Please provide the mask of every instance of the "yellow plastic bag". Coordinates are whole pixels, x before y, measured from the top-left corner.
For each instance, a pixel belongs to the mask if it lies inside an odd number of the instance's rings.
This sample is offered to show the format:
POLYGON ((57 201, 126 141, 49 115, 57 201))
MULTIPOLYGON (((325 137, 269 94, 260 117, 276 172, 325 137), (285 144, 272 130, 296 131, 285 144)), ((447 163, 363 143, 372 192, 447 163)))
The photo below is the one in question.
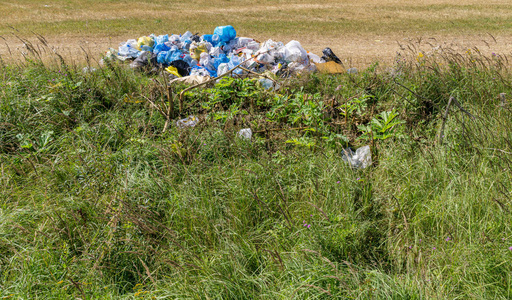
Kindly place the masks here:
POLYGON ((178 72, 177 68, 173 66, 169 66, 169 67, 165 69, 165 70, 171 74, 172 74, 178 77, 182 77, 178 72))
POLYGON ((144 45, 151 47, 153 47, 154 43, 154 40, 151 38, 147 36, 142 36, 144 37, 140 37, 137 42, 138 50, 144 45))
POLYGON ((200 57, 201 53, 206 52, 208 52, 206 45, 202 44, 201 44, 194 48, 192 46, 190 49, 190 54, 192 58, 198 61, 200 60, 200 57))

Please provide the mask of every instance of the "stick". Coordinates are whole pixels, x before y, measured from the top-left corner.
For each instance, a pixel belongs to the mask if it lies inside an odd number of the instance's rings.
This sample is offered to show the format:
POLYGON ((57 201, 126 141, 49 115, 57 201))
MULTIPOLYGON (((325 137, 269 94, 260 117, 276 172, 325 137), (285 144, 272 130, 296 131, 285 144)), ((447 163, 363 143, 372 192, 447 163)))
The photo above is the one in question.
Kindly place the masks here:
POLYGON ((510 154, 508 155, 512 154, 511 152, 508 152, 501 149, 493 148, 484 148, 482 149, 497 151, 507 154, 510 154))
POLYGON ((250 70, 244 67, 241 67, 239 68, 251 74, 261 77, 263 77, 270 80, 274 82, 274 84, 278 84, 278 82, 277 81, 273 79, 269 76, 265 74, 260 74, 250 70))
POLYGON ((446 122, 449 110, 451 104, 453 99, 455 99, 454 97, 450 97, 449 100, 449 101, 444 114, 443 117, 443 122, 441 128, 441 130, 439 136, 439 144, 442 145, 442 144, 444 133, 445 124, 446 122))
POLYGON ((309 128, 312 128, 308 126, 304 127, 288 128, 280 128, 268 129, 257 131, 252 132, 255 133, 261 133, 271 131, 284 131, 297 130, 301 130, 309 128))
POLYGON ((468 115, 471 119, 475 120, 476 118, 470 113, 462 107, 460 103, 459 103, 455 97, 450 97, 453 98, 454 103, 460 110, 468 115))
MULTIPOLYGON (((167 97, 169 104, 169 106, 167 110, 166 121, 162 132, 165 132, 170 122, 170 118, 174 115, 174 111, 172 98, 171 95, 171 88, 169 87, 165 78, 164 72, 162 70, 162 75, 166 90, 167 90, 167 97)), ((164 106, 165 108, 165 104, 164 102, 164 106)))

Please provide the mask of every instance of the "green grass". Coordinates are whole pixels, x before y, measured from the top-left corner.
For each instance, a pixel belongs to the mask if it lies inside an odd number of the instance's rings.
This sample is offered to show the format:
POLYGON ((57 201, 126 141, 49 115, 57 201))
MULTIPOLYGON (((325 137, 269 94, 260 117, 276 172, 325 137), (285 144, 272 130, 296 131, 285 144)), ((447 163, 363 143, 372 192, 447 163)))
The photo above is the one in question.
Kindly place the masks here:
MULTIPOLYGON (((425 45, 408 45, 415 50, 404 51, 392 70, 382 70, 376 65, 355 75, 305 75, 283 82, 283 89, 277 93, 265 91, 250 80, 231 80, 209 89, 187 93, 185 111, 174 116, 171 127, 162 133, 166 119, 147 102, 166 100, 160 77, 143 76, 115 63, 98 68, 97 72, 84 73, 70 61, 41 62, 29 55, 24 63, 0 65, 0 297, 15 299, 79 299, 185 299, 509 299, 512 295, 510 176, 512 141, 510 106, 500 107, 499 93, 512 94, 510 70, 504 57, 483 57, 476 53, 456 53, 448 49, 428 56, 425 45), (356 148, 365 144, 359 125, 368 124, 379 112, 397 110, 406 126, 397 126, 392 138, 371 141, 375 165, 363 170, 352 170, 341 158, 341 150, 348 145, 356 148), (443 144, 437 140, 449 96, 454 96, 475 120, 452 104, 445 126, 443 144), (173 121, 191 114, 201 117, 200 125, 179 131, 173 121), (249 126, 256 132, 251 143, 235 137, 238 130, 249 126), (343 104, 356 107, 345 117, 339 107, 343 104)), ((177 94, 182 87, 175 87, 173 99, 178 113, 177 94)))

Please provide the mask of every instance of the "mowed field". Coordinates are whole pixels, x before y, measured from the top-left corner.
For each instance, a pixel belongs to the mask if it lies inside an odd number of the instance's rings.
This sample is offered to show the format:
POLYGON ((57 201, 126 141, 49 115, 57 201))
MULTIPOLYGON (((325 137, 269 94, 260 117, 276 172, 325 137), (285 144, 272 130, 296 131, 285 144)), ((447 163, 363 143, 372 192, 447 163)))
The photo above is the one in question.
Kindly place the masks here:
POLYGON ((295 0, 213 0, 209 1, 189 0, 172 1, 156 0, 46 0, 13 1, 0 1, 0 35, 6 42, 0 44, 0 54, 5 58, 23 46, 14 35, 35 40, 34 33, 41 34, 63 54, 77 58, 84 57, 81 47, 98 54, 110 47, 116 47, 124 40, 150 34, 182 33, 188 30, 201 34, 212 33, 216 26, 231 24, 236 28, 239 36, 253 37, 261 41, 271 39, 286 42, 293 39, 300 41, 307 50, 317 53, 328 46, 351 66, 366 65, 377 60, 382 62, 391 61, 399 48, 399 44, 421 39, 435 45, 454 44, 462 49, 477 46, 482 52, 512 53, 512 0, 483 1, 479 0, 427 0, 423 1, 403 0, 319 0, 315 1, 295 0))

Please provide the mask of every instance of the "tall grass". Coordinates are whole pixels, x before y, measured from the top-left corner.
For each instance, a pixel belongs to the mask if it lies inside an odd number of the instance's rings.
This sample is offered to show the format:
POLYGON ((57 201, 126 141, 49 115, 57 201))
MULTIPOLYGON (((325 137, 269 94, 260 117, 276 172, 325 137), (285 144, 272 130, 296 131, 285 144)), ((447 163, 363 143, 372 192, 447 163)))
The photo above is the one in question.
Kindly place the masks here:
POLYGON ((408 45, 388 72, 376 65, 360 73, 335 76, 306 75, 284 83, 279 96, 256 87, 248 99, 226 96, 221 104, 209 110, 200 105, 212 100, 211 90, 188 94, 187 101, 194 104, 182 111, 182 117, 192 113, 202 120, 196 127, 180 130, 173 125, 163 134, 165 119, 146 99, 167 101, 160 77, 144 76, 114 63, 84 73, 79 66, 56 57, 55 62, 45 62, 32 55, 17 64, 2 63, 0 77, 0 298, 81 298, 308 299, 348 298, 352 299, 511 298, 511 228, 510 203, 511 107, 500 105, 499 93, 512 94, 507 56, 483 57, 474 52, 456 53, 447 48, 424 52, 422 45, 408 45), (341 158, 342 139, 332 143, 320 136, 328 129, 344 135, 352 147, 363 145, 357 125, 366 124, 378 113, 395 108, 407 123, 400 136, 372 142, 375 164, 365 170, 352 170, 341 158), (312 124, 306 115, 295 126, 286 118, 267 119, 277 103, 294 112, 298 96, 323 104, 323 115, 312 124), (366 96, 366 106, 343 119, 341 105, 366 96), (242 101, 249 114, 215 118, 235 101, 242 101), (250 142, 237 138, 237 129, 247 126, 259 129, 250 142), (450 95, 459 103, 449 106, 441 144, 438 138, 450 95), (285 141, 303 138, 314 141, 314 147, 285 141), (318 133, 287 129, 302 125, 318 129, 318 133))

